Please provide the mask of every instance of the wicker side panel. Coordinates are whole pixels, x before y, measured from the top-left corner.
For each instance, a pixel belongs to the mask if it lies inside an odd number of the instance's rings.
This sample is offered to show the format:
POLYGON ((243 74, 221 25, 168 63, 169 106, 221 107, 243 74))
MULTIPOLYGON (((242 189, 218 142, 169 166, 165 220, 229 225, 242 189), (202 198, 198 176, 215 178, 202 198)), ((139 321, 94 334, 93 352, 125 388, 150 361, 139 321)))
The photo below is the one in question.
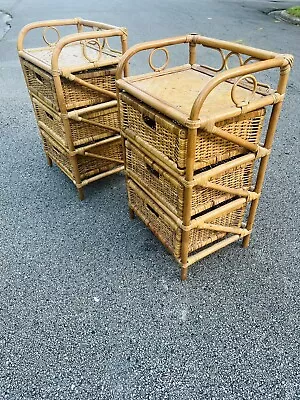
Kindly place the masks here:
POLYGON ((152 146, 175 163, 181 168, 185 168, 185 160, 187 145, 187 132, 186 128, 179 126, 174 122, 160 114, 156 111, 145 105, 127 94, 121 93, 121 104, 120 108, 121 122, 121 128, 124 132, 127 128, 138 138, 152 146))
POLYGON ((101 139, 115 135, 116 131, 111 129, 95 125, 93 123, 97 123, 119 130, 119 122, 118 111, 117 107, 112 107, 107 109, 86 113, 82 115, 82 119, 83 118, 90 121, 91 123, 84 121, 76 121, 69 118, 70 127, 74 145, 77 146, 85 144, 101 139))
MULTIPOLYGON (((225 232, 221 232, 205 229, 199 229, 195 228, 190 231, 189 244, 189 253, 198 250, 203 247, 209 244, 226 236, 227 235, 225 232)), ((219 225, 226 227, 241 227, 245 213, 246 206, 244 204, 242 207, 227 214, 217 218, 214 220, 209 222, 210 224, 219 225)))
POLYGON ((29 91, 53 108, 59 110, 55 87, 52 75, 51 75, 42 69, 36 66, 31 63, 20 58, 21 63, 27 85, 29 91))
MULTIPOLYGON (((245 149, 231 142, 225 140, 213 134, 212 134, 198 130, 195 159, 196 169, 208 166, 237 155, 245 153, 245 149)), ((235 135, 252 143, 258 143, 262 130, 265 113, 265 109, 262 109, 234 118, 217 123, 216 126, 220 127, 231 134, 235 135)))
MULTIPOLYGON (((251 186, 253 173, 254 161, 251 161, 230 169, 226 170, 209 180, 211 182, 228 188, 249 190, 251 186)), ((217 205, 234 197, 235 195, 202 186, 194 186, 192 197, 192 215, 194 215, 217 205)), ((224 168, 226 168, 226 164, 224 161, 224 168)))
MULTIPOLYGON (((65 78, 61 78, 61 81, 67 110, 69 110, 86 106, 105 102, 111 100, 111 97, 106 96, 101 93, 69 80, 65 78)), ((115 78, 116 67, 104 69, 88 72, 76 73, 75 76, 89 83, 100 87, 102 88, 116 93, 115 78)))
POLYGON ((123 160, 123 154, 122 141, 120 137, 118 140, 113 141, 109 143, 101 143, 89 150, 89 153, 98 155, 117 160, 116 163, 108 160, 96 158, 92 156, 78 156, 78 166, 80 174, 82 178, 87 178, 100 173, 104 172, 109 171, 121 165, 123 160))

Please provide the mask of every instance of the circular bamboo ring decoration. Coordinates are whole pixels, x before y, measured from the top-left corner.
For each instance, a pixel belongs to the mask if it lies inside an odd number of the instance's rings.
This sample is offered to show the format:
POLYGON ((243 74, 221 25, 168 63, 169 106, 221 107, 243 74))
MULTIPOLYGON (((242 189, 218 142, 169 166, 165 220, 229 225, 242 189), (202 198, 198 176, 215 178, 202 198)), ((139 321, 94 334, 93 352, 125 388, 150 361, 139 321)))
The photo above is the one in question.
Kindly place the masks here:
POLYGON ((224 65, 227 71, 229 69, 228 64, 228 62, 230 58, 231 57, 235 55, 238 59, 241 67, 244 63, 244 62, 240 54, 240 53, 235 52, 231 51, 232 52, 229 52, 226 56, 224 60, 224 65))
POLYGON ((57 28, 53 26, 48 26, 43 29, 43 36, 42 36, 45 43, 49 46, 55 46, 58 42, 60 39, 60 34, 57 28), (57 40, 53 42, 48 41, 46 37, 46 33, 50 30, 54 30, 56 32, 57 36, 57 40))
POLYGON ((83 48, 82 49, 84 57, 90 62, 93 63, 99 61, 102 55, 102 50, 103 48, 99 41, 95 39, 91 39, 83 42, 83 48), (90 58, 90 57, 87 53, 87 49, 86 49, 88 44, 94 45, 98 45, 97 46, 99 50, 98 55, 95 59, 90 58))
POLYGON ((249 104, 255 93, 257 88, 257 82, 256 78, 252 75, 250 73, 239 78, 234 84, 231 91, 231 98, 234 103, 237 107, 242 107, 248 104, 249 104), (236 90, 237 86, 242 80, 246 80, 247 82, 252 81, 253 85, 252 93, 251 94, 248 98, 241 101, 237 100, 236 97, 236 90))
POLYGON ((152 50, 149 56, 149 60, 148 61, 150 66, 153 71, 158 72, 159 72, 165 69, 169 62, 169 53, 167 49, 163 47, 159 48, 156 48, 152 50), (166 60, 164 64, 160 67, 155 67, 153 64, 152 59, 154 54, 159 50, 164 52, 166 57, 166 60))

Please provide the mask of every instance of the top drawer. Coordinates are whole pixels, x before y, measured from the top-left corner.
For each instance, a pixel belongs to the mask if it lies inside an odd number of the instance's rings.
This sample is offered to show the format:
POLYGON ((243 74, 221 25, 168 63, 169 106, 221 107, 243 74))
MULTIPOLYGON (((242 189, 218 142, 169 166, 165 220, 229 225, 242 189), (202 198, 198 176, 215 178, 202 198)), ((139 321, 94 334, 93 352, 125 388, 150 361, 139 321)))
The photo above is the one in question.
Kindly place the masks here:
MULTIPOLYGON (((55 110, 60 111, 56 91, 54 84, 53 76, 44 70, 21 58, 21 62, 28 89, 32 93, 55 110)), ((111 98, 101 93, 82 85, 61 77, 60 77, 65 104, 68 111, 73 109, 101 103, 111 100, 111 98)), ((115 83, 115 66, 81 72, 73 73, 78 77, 84 81, 115 93, 116 92, 115 83)))
MULTIPOLYGON (((124 135, 139 143, 147 149, 153 154, 181 174, 185 173, 187 153, 188 129, 141 102, 137 99, 124 92, 120 94, 120 105, 121 129, 124 135)), ((237 155, 245 153, 245 149, 233 143, 219 137, 211 133, 198 129, 196 143, 194 171, 228 159, 237 155)), ((266 109, 262 108, 261 109, 233 118, 216 123, 216 126, 220 127, 224 130, 250 142, 258 144, 261 133, 266 109)))

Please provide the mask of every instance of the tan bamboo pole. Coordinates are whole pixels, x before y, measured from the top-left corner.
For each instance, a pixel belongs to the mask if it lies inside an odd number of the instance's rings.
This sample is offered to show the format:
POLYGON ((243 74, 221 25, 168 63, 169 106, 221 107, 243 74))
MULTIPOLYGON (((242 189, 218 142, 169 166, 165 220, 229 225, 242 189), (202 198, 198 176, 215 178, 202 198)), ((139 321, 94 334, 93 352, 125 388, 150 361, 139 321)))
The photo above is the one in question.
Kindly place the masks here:
POLYGON ((239 198, 219 207, 212 211, 210 211, 201 216, 196 218, 197 219, 193 219, 190 225, 191 229, 198 228, 204 222, 208 222, 212 221, 217 218, 221 217, 246 205, 246 198, 239 198))
MULTIPOLYGON (((113 25, 108 24, 100 22, 93 21, 80 18, 76 18, 82 25, 92 27, 97 27, 101 29, 110 30, 115 29, 119 29, 119 28, 113 25)), ((125 30, 125 28, 120 28, 123 29, 125 30)))
POLYGON ((116 75, 116 80, 121 79, 123 74, 124 69, 128 62, 131 57, 137 53, 141 51, 153 48, 158 48, 166 46, 178 44, 183 43, 187 43, 188 41, 188 37, 186 36, 179 36, 181 37, 170 38, 142 43, 137 45, 133 46, 129 49, 126 52, 121 58, 117 68, 116 75))
POLYGON ((98 127, 105 128, 109 130, 113 131, 117 133, 119 133, 119 129, 112 127, 108 125, 107 125, 92 121, 92 120, 84 118, 80 116, 75 116, 74 114, 74 116, 69 119, 71 119, 75 121, 84 122, 98 127))
POLYGON ((252 152, 256 152, 258 151, 260 146, 254 143, 251 143, 248 141, 228 132, 227 131, 215 126, 214 126, 209 129, 203 129, 207 132, 212 133, 226 140, 236 144, 241 147, 243 147, 252 152))
POLYGON ((189 41, 189 64, 191 65, 196 64, 196 45, 197 47, 196 40, 196 34, 190 34, 192 35, 192 39, 193 40, 189 41))
POLYGON ((91 112, 103 110, 113 107, 117 106, 117 100, 113 100, 111 101, 94 105, 85 107, 81 109, 78 109, 73 112, 74 111, 69 111, 68 115, 72 118, 72 114, 80 116, 91 112))
POLYGON ((81 187, 84 186, 108 176, 109 176, 118 172, 120 172, 125 169, 123 165, 113 169, 91 177, 83 180, 81 184, 81 187))
POLYGON ((71 81, 73 81, 79 84, 87 87, 93 90, 101 93, 111 98, 116 99, 116 94, 113 92, 102 88, 77 77, 77 76, 71 73, 62 72, 62 74, 60 74, 71 81))
MULTIPOLYGON (((70 152, 73 153, 75 149, 71 132, 67 109, 62 86, 61 79, 58 69, 58 65, 52 62, 52 72, 57 99, 60 111, 61 111, 61 115, 65 133, 67 145, 70 152)), ((78 166, 78 162, 77 155, 68 153, 68 156, 71 164, 76 186, 77 188, 79 199, 82 200, 84 199, 84 192, 81 186, 81 182, 82 183, 78 166)), ((60 55, 58 53, 57 57, 60 55)))
POLYGON ((237 189, 228 187, 211 182, 205 182, 207 183, 203 183, 203 187, 205 187, 230 194, 245 197, 250 199, 254 199, 258 197, 258 195, 257 193, 242 189, 237 189))
POLYGON ((246 229, 235 227, 230 227, 221 225, 211 224, 205 222, 198 226, 198 228, 202 229, 206 229, 220 232, 229 233, 239 234, 242 237, 248 235, 250 232, 246 229))
POLYGON ((96 158, 105 160, 114 162, 119 164, 123 164, 124 162, 121 160, 116 159, 109 157, 103 156, 93 153, 85 151, 84 154, 84 155, 92 158, 96 158))
POLYGON ((229 170, 250 162, 255 160, 255 155, 251 153, 245 155, 243 155, 230 161, 228 161, 224 164, 219 165, 204 172, 199 173, 198 175, 194 176, 195 184, 201 184, 199 185, 205 184, 205 181, 215 177, 220 174, 229 170))
MULTIPOLYGON (((191 220, 192 204, 192 199, 193 189, 192 185, 187 185, 184 189, 184 195, 183 218, 183 224, 184 228, 182 234, 181 260, 182 264, 181 271, 181 280, 187 280, 188 264, 189 242, 190 232, 189 228, 191 220)), ((195 151, 196 147, 197 129, 189 129, 188 132, 187 153, 186 164, 186 172, 185 177, 187 182, 192 181, 194 173, 195 151)))
MULTIPOLYGON (((265 142, 264 147, 270 150, 272 146, 276 129, 280 114, 283 102, 279 102, 273 106, 265 142)), ((293 61, 292 55, 291 57, 289 54, 285 60, 285 64, 281 67, 280 72, 280 76, 278 85, 277 89, 278 93, 283 94, 285 93, 289 75, 293 61)), ((265 174, 269 160, 270 154, 267 154, 261 161, 258 173, 256 185, 254 191, 260 195, 263 186, 265 174)), ((252 202, 247 223, 247 228, 250 232, 252 230, 259 201, 259 197, 252 202)), ((243 238, 243 247, 248 247, 250 240, 250 234, 243 238)))
POLYGON ((54 20, 41 21, 28 24, 23 27, 20 32, 18 38, 17 43, 17 47, 18 51, 20 51, 24 50, 24 40, 29 31, 38 28, 63 25, 76 25, 78 21, 76 18, 74 19, 54 20))
POLYGON ((251 56, 256 59, 261 60, 266 60, 274 58, 278 56, 278 54, 270 51, 255 48, 232 42, 225 41, 217 39, 205 37, 198 34, 195 39, 197 44, 201 44, 204 46, 214 48, 219 48, 231 51, 235 53, 240 53, 251 56))
MULTIPOLYGON (((127 35, 127 31, 128 30, 124 29, 124 33, 121 37, 122 53, 124 54, 128 49, 127 35)), ((129 66, 128 62, 125 62, 124 67, 124 77, 127 77, 129 74, 129 66)))
POLYGON ((189 266, 198 261, 228 245, 239 240, 240 239, 240 235, 233 235, 213 245, 212 245, 205 249, 193 255, 188 258, 188 264, 189 266))

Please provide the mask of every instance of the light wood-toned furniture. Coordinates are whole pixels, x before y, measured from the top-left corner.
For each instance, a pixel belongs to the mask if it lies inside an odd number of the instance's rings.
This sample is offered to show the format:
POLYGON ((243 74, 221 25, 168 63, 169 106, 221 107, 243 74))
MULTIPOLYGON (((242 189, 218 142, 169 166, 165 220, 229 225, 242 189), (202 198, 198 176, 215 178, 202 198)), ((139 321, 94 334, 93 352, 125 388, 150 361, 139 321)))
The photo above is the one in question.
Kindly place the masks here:
POLYGON ((188 267, 195 262, 225 246, 242 238, 244 247, 248 246, 278 120, 293 59, 292 55, 282 55, 237 44, 192 34, 190 35, 138 44, 127 51, 121 59, 116 74, 121 128, 125 149, 125 165, 130 214, 132 218, 136 213, 170 251, 181 265, 181 278, 186 280, 188 267), (147 60, 152 71, 136 76, 127 76, 126 64, 138 53, 147 60), (183 44, 188 46, 189 59, 187 64, 168 68, 170 48, 183 44), (216 51, 220 58, 220 68, 204 65, 202 53, 208 49, 216 51), (260 80, 260 74, 267 72, 266 76, 275 69, 279 72, 279 79, 275 88, 260 80), (158 52, 166 57, 163 66, 156 66, 153 60, 158 52), (229 65, 233 58, 238 61, 239 66, 230 68, 229 65), (254 173, 256 159, 259 163, 258 172, 254 173), (271 113, 266 113, 268 107, 272 108, 271 113))
POLYGON ((127 29, 77 18, 68 20, 57 20, 37 22, 27 25, 21 30, 18 40, 18 51, 27 86, 30 94, 49 165, 54 161, 59 167, 76 184, 81 200, 84 196, 83 187, 89 183, 124 169, 117 105, 115 79, 116 68, 121 56, 127 50, 127 29), (43 47, 24 48, 24 40, 34 39, 36 44, 38 33, 45 43, 43 47), (119 42, 119 51, 110 47, 109 41, 117 38, 119 42))

